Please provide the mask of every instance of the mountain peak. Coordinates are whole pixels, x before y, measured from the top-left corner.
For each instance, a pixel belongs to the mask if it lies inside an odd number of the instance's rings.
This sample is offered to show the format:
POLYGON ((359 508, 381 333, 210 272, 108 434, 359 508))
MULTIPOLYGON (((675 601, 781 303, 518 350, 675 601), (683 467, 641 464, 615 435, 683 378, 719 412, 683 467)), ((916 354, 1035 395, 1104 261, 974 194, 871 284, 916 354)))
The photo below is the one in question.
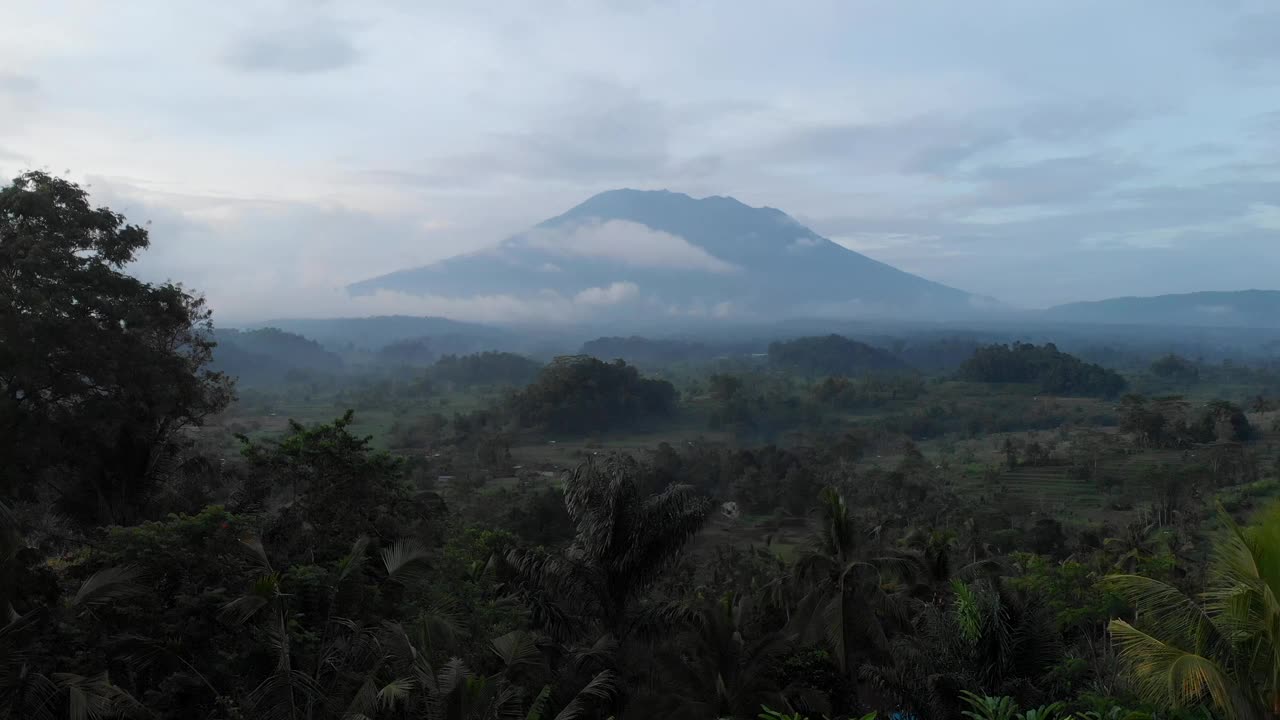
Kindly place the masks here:
POLYGON ((543 226, 569 219, 592 217, 612 219, 626 219, 672 213, 683 214, 719 212, 748 212, 761 210, 747 205, 732 197, 724 196, 693 197, 687 194, 666 189, 652 190, 621 188, 596 194, 561 215, 544 222, 543 226))
POLYGON ((972 311, 972 296, 899 270, 827 240, 778 209, 752 207, 730 196, 693 197, 676 191, 624 188, 598 193, 569 210, 503 242, 492 249, 352 285, 356 294, 385 290, 438 297, 508 298, 521 305, 548 301, 570 313, 590 311, 618 318, 656 313, 677 316, 768 318, 801 315, 841 316, 956 316, 972 311))

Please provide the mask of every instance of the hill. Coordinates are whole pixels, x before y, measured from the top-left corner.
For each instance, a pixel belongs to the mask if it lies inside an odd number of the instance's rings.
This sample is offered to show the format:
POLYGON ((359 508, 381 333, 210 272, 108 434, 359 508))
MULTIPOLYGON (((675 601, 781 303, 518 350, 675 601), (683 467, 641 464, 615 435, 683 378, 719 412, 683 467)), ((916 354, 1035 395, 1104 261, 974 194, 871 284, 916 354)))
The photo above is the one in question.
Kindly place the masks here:
POLYGON ((383 316, 339 318, 279 319, 252 324, 250 328, 276 328, 312 339, 329 348, 353 347, 374 350, 405 340, 431 339, 436 353, 467 353, 491 348, 506 335, 502 330, 484 325, 462 322, 439 317, 393 315, 383 316))
POLYGON ((319 343, 296 334, 271 327, 252 330, 219 329, 215 333, 214 368, 237 378, 243 386, 281 382, 292 370, 329 374, 340 372, 344 369, 344 363, 338 356, 325 350, 319 343))
POLYGON ((907 369, 906 364, 887 351, 838 335, 832 334, 771 343, 768 348, 768 360, 773 366, 804 374, 838 376, 854 375, 872 371, 894 371, 907 369))
POLYGON ((1072 355, 1062 352, 1051 342, 1041 346, 1024 343, 1010 345, 996 344, 980 348, 957 369, 956 378, 964 380, 987 383, 1011 383, 1032 385, 1042 392, 1056 395, 1113 397, 1118 395, 1126 388, 1126 380, 1118 373, 1098 365, 1084 362, 1072 355))
POLYGON ((488 249, 357 283, 348 288, 354 295, 388 291, 453 298, 513 296, 544 304, 558 319, 664 317, 671 319, 778 319, 790 316, 841 317, 959 317, 972 315, 984 301, 969 294, 902 271, 848 249, 821 236, 777 209, 751 207, 729 197, 696 198, 668 191, 614 190, 597 195, 572 209, 488 249))
POLYGON ((1091 302, 1079 302, 1056 306, 1044 311, 1043 317, 1050 320, 1077 323, 1118 324, 1205 327, 1241 327, 1280 328, 1280 291, 1248 290, 1221 292, 1213 291, 1143 297, 1123 297, 1091 302))

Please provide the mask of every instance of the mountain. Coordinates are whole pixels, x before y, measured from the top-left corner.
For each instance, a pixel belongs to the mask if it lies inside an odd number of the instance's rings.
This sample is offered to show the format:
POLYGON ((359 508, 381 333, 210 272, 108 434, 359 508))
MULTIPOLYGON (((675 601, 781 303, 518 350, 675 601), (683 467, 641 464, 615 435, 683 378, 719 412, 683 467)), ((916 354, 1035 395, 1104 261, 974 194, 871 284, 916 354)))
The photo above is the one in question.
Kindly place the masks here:
POLYGON ((1079 302, 1056 306, 1041 313, 1045 319, 1062 322, 1098 324, 1120 324, 1158 326, 1280 328, 1280 291, 1247 290, 1227 292, 1202 292, 1144 297, 1124 297, 1091 302, 1079 302))
POLYGON ((745 321, 800 316, 823 317, 959 317, 971 315, 985 302, 969 294, 896 269, 829 241, 777 209, 750 207, 730 197, 696 198, 668 191, 614 190, 597 195, 561 215, 550 219, 491 248, 356 283, 348 291, 358 295, 386 291, 489 303, 500 297, 531 311, 540 309, 551 319, 577 320, 592 319, 733 318, 745 321))

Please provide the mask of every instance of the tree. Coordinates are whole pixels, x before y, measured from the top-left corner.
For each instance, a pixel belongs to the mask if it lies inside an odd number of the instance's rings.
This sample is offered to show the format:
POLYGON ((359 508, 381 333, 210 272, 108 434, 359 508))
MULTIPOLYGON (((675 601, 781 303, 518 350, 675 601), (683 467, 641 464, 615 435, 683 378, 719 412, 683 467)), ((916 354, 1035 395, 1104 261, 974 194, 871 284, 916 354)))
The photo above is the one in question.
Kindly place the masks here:
POLYGON ((1040 694, 1037 684, 1058 656, 1060 639, 1047 608, 1035 596, 1017 592, 991 577, 970 583, 952 580, 952 596, 947 607, 928 606, 918 619, 916 633, 896 638, 886 661, 864 665, 862 676, 902 702, 933 717, 956 717, 965 688, 984 692, 1016 695, 1032 701, 1040 694))
POLYGON ((1272 505, 1252 526, 1240 527, 1221 507, 1218 512, 1226 529, 1213 542, 1206 589, 1194 599, 1168 583, 1138 575, 1119 575, 1109 578, 1106 585, 1126 600, 1134 611, 1134 622, 1114 618, 1109 627, 1135 691, 1149 702, 1179 709, 1206 704, 1230 719, 1273 717, 1280 708, 1280 602, 1274 589, 1280 586, 1280 505, 1272 505))
MULTIPOLYGON (((98 613, 107 612, 115 602, 143 594, 140 571, 135 567, 105 567, 87 577, 72 595, 64 597, 55 580, 49 584, 48 571, 28 567, 31 559, 9 510, 0 503, 0 579, 18 581, 21 585, 5 585, 0 601, 5 613, 0 624, 0 716, 7 718, 30 718, 38 720, 97 718, 141 716, 143 708, 133 696, 111 682, 107 672, 98 670, 90 674, 69 673, 70 667, 55 667, 50 672, 46 662, 54 649, 66 643, 61 633, 80 619, 94 619, 98 613), (40 593, 34 592, 37 585, 52 585, 40 593)), ((64 655, 58 658, 58 664, 83 667, 83 663, 70 663, 64 655)))
POLYGON ((889 627, 906 624, 903 602, 911 579, 921 573, 917 559, 907 554, 885 554, 875 557, 863 546, 862 535, 843 498, 836 489, 828 487, 821 492, 817 531, 808 548, 796 564, 797 581, 809 590, 797 607, 796 616, 802 639, 823 641, 830 647, 841 671, 850 673, 857 667, 853 662, 857 653, 882 651, 888 647, 889 627))
POLYGON ((815 375, 845 376, 865 373, 869 371, 909 370, 903 362, 887 351, 838 335, 806 337, 788 341, 773 342, 767 347, 770 365, 804 374, 815 375))
POLYGON ((524 356, 506 352, 485 352, 466 356, 444 355, 430 368, 429 375, 432 379, 462 387, 478 385, 500 385, 523 386, 533 381, 542 367, 540 363, 524 356))
POLYGON ((421 534, 433 503, 428 496, 413 494, 403 475, 402 461, 370 447, 370 438, 353 435, 349 429, 355 416, 349 411, 333 422, 307 426, 291 421, 288 434, 278 441, 242 441, 252 484, 246 487, 245 509, 259 510, 272 499, 283 506, 273 519, 266 536, 267 543, 293 558, 304 556, 323 562, 341 556, 352 536, 366 536, 387 542, 401 537, 414 536, 423 541, 429 539, 421 534))
POLYGON ((621 426, 633 426, 651 418, 670 415, 675 408, 677 398, 675 388, 667 381, 642 377, 636 369, 619 360, 609 364, 589 356, 567 356, 557 358, 542 370, 535 382, 510 398, 510 409, 522 426, 562 432, 597 432, 621 426))
POLYGON ((785 700, 772 675, 774 659, 790 647, 792 638, 779 631, 752 634, 753 604, 747 599, 728 596, 712 602, 707 602, 688 619, 693 631, 667 648, 672 657, 661 664, 673 671, 671 681, 679 690, 666 689, 662 694, 666 700, 679 704, 679 709, 663 715, 669 717, 716 718, 748 718, 756 716, 761 705, 784 705, 785 700))
POLYGON ((643 494, 638 483, 639 465, 628 456, 612 456, 600 463, 590 461, 577 467, 565 481, 565 506, 576 530, 574 541, 562 556, 517 549, 508 554, 507 561, 516 573, 515 590, 533 605, 534 618, 545 624, 563 626, 569 621, 596 620, 601 629, 621 641, 638 619, 630 613, 635 602, 708 520, 711 504, 687 485, 672 485, 653 495, 643 494))
POLYGON ((1149 369, 1152 374, 1161 378, 1185 384, 1193 384, 1198 382, 1200 376, 1199 369, 1195 363, 1177 355, 1170 353, 1152 362, 1149 369))
POLYGON ((149 244, 148 231, 106 208, 92 208, 85 190, 73 183, 41 172, 29 172, 0 190, 0 468, 0 494, 29 498, 44 492, 56 492, 65 510, 79 520, 116 523, 136 521, 183 444, 182 430, 226 406, 231 396, 230 381, 208 368, 213 347, 211 317, 202 300, 175 284, 149 285, 122 271, 149 244))
POLYGON ((1115 372, 1095 364, 1086 363, 1071 355, 1060 351, 1051 343, 1041 346, 1015 342, 1012 346, 996 344, 980 348, 957 371, 958 379, 989 383, 1027 383, 1037 387, 1041 392, 1062 395, 1073 395, 1113 397, 1121 393, 1127 384, 1124 378, 1115 372))

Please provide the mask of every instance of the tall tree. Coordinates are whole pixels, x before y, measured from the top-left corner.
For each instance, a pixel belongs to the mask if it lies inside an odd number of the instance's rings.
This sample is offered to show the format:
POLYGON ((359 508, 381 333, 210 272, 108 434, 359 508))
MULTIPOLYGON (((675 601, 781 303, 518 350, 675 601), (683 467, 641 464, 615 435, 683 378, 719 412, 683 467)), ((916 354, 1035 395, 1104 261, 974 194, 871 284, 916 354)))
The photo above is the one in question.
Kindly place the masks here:
POLYGON ((817 527, 813 538, 796 565, 797 580, 808 592, 798 605, 794 619, 803 640, 825 642, 830 648, 841 671, 852 674, 856 667, 854 655, 865 652, 874 654, 887 648, 890 631, 894 625, 906 627, 907 619, 905 602, 912 584, 923 573, 919 558, 909 553, 872 553, 843 496, 834 488, 828 487, 821 492, 817 527))
POLYGON ((123 270, 149 243, 148 232, 105 207, 93 207, 84 188, 42 172, 29 172, 0 189, 0 469, 0 493, 28 498, 46 490, 57 494, 67 512, 84 521, 133 522, 175 455, 185 429, 225 406, 230 398, 230 381, 206 367, 212 357, 211 316, 201 300, 174 284, 149 285, 123 270))
POLYGON ((522 594, 537 604, 534 615, 545 622, 573 617, 581 620, 590 617, 598 622, 602 630, 622 639, 635 619, 630 612, 634 603, 709 519, 710 501, 696 494, 690 486, 672 485, 655 494, 645 495, 637 481, 640 468, 629 456, 613 456, 601 463, 588 462, 575 469, 565 480, 565 505, 576 529, 575 540, 562 557, 527 551, 515 550, 507 558, 518 574, 522 594))

